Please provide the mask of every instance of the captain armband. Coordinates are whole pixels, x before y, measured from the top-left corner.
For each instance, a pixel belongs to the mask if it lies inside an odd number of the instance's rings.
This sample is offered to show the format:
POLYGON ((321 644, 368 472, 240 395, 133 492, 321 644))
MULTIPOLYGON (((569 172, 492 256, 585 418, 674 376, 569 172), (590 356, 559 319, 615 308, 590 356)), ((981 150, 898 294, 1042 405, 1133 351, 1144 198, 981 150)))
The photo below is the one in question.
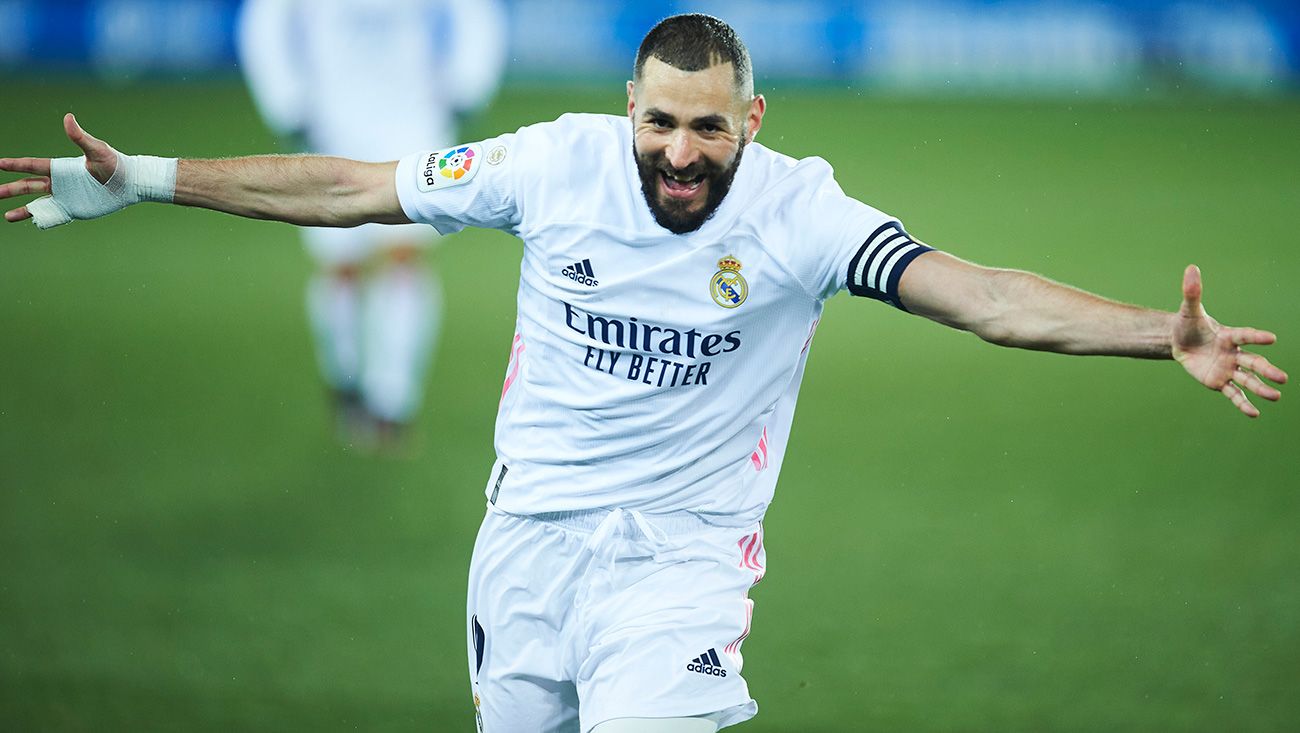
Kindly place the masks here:
POLYGON ((75 219, 82 220, 99 218, 141 201, 172 202, 175 192, 178 159, 149 156, 129 156, 118 153, 118 163, 110 179, 101 185, 85 167, 86 157, 51 159, 51 195, 32 201, 27 208, 38 228, 46 229, 65 224, 75 219))
POLYGON ((933 249, 912 239, 899 223, 891 221, 876 229, 865 241, 850 260, 847 273, 847 287, 852 295, 874 298, 891 304, 900 309, 906 310, 899 299, 898 286, 903 271, 918 256, 933 249))

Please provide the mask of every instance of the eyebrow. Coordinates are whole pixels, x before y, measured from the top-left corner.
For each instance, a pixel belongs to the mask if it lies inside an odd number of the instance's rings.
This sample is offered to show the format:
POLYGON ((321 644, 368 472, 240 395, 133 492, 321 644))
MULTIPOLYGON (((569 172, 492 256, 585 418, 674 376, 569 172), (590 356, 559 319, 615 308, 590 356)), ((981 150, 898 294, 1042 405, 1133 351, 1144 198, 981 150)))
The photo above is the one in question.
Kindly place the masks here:
MULTIPOLYGON (((714 113, 693 119, 691 124, 698 125, 711 125, 725 129, 729 128, 728 119, 723 115, 714 113)), ((672 122, 677 122, 676 117, 655 107, 650 107, 644 111, 645 117, 662 118, 672 122)))

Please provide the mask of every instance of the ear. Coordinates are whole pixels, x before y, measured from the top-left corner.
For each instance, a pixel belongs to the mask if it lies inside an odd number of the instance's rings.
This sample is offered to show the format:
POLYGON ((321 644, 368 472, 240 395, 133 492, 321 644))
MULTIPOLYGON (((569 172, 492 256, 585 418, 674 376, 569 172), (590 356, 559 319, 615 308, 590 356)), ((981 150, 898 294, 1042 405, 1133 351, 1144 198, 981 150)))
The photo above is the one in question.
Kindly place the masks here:
POLYGON ((635 87, 634 81, 629 80, 626 84, 627 96, 628 99, 627 108, 628 117, 634 121, 635 113, 634 91, 635 87))
POLYGON ((762 119, 765 112, 765 98, 760 94, 754 97, 749 108, 746 119, 746 128, 749 141, 753 141, 762 125, 762 119))

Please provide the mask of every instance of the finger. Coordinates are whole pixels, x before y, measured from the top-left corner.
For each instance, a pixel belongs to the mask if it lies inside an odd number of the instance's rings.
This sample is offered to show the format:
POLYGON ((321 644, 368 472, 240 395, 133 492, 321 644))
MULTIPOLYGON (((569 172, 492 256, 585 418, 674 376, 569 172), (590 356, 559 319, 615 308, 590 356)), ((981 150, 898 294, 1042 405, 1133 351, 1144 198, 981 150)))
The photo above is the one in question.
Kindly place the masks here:
POLYGON ((1231 339, 1232 343, 1239 346, 1248 344, 1263 345, 1273 344, 1276 340, 1276 335, 1271 332, 1250 328, 1229 328, 1225 330, 1225 334, 1231 339))
POLYGON ((31 218, 31 215, 26 206, 5 212, 4 218, 8 222, 19 222, 31 218))
POLYGON ((5 198, 33 194, 47 194, 51 192, 50 178, 45 177, 27 178, 0 185, 0 198, 5 198))
POLYGON ((31 173, 44 176, 50 175, 50 158, 5 158, 0 160, 0 170, 22 173, 31 173))
POLYGON ((1200 269, 1193 263, 1185 269, 1182 288, 1184 301, 1183 305, 1185 311, 1194 314, 1199 314, 1201 309, 1202 283, 1200 269))
POLYGON ((1236 358, 1238 366, 1256 373, 1276 383, 1283 384, 1287 382, 1288 376, 1286 372, 1270 363, 1265 357, 1249 352, 1241 351, 1236 358))
POLYGON ((108 148, 107 144, 91 135, 81 127, 72 113, 67 113, 64 118, 64 126, 65 132, 71 141, 79 147, 89 157, 103 154, 108 148))
POLYGON ((1273 387, 1265 383, 1255 374, 1239 369, 1234 372, 1233 379, 1239 386, 1250 391, 1256 395, 1271 401, 1277 401, 1281 395, 1280 391, 1273 387))
POLYGON ((1252 418, 1258 417, 1260 413, 1248 399, 1242 390, 1236 385, 1232 383, 1227 383, 1220 391, 1243 413, 1252 418))

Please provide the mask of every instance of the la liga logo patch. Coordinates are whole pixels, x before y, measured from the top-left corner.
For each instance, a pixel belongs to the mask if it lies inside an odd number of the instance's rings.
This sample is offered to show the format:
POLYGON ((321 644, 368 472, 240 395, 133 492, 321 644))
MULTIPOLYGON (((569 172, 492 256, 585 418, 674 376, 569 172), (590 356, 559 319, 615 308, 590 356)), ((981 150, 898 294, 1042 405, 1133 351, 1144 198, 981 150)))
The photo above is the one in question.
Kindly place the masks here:
POLYGON ((443 188, 447 188, 468 183, 476 176, 483 158, 481 147, 477 143, 433 152, 427 155, 417 171, 417 185, 420 191, 428 192, 443 188))

